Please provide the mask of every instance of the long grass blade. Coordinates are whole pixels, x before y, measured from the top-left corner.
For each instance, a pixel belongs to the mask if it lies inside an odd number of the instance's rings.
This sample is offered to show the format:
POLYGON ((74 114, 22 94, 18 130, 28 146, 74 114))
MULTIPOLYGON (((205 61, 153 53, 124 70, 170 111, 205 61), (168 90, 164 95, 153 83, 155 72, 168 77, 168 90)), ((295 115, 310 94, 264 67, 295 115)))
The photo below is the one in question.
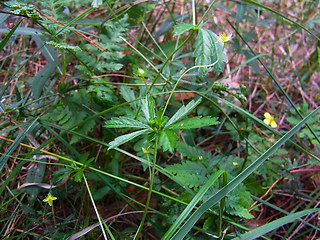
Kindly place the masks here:
POLYGON ((199 191, 196 195, 184 210, 177 219, 174 223, 162 238, 162 240, 166 240, 171 238, 171 236, 175 233, 182 223, 187 217, 195 207, 200 200, 201 200, 204 195, 213 184, 224 172, 223 170, 219 170, 219 171, 215 173, 199 191))
POLYGON ((9 158, 11 154, 19 145, 29 131, 34 125, 37 122, 38 118, 37 118, 24 130, 26 131, 21 132, 15 140, 9 147, 5 152, 0 158, 0 172, 1 172, 4 166, 9 158))
POLYGON ((204 213, 210 208, 216 204, 224 197, 230 192, 234 189, 249 176, 265 161, 281 146, 291 138, 312 116, 316 114, 320 107, 319 107, 313 111, 288 132, 271 147, 254 162, 228 184, 213 196, 200 206, 198 210, 189 218, 178 232, 174 235, 173 240, 181 240, 187 234, 197 221, 202 215, 204 213))
POLYGON ((0 51, 2 51, 4 47, 11 37, 18 27, 22 21, 24 19, 20 19, 18 22, 8 33, 0 43, 0 51))
POLYGON ((308 209, 310 210, 306 210, 291 214, 287 216, 274 221, 270 223, 264 225, 242 235, 232 239, 235 240, 249 240, 256 239, 267 233, 284 225, 302 217, 308 214, 310 214, 319 211, 320 209, 308 209))

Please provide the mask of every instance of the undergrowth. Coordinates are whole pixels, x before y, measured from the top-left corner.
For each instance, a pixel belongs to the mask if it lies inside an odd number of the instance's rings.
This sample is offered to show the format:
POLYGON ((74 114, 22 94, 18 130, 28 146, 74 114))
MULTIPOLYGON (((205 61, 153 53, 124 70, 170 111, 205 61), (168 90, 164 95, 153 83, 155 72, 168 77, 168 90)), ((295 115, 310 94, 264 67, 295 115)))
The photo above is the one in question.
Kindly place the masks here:
POLYGON ((318 169, 320 143, 319 104, 320 100, 319 81, 320 58, 319 31, 319 1, 187 1, 183 2, 76 0, 31 2, 19 0, 0 2, 1 63, 0 142, 1 146, 0 169, 2 174, 0 190, 0 239, 270 239, 316 239, 319 235, 318 219, 319 181, 318 169))

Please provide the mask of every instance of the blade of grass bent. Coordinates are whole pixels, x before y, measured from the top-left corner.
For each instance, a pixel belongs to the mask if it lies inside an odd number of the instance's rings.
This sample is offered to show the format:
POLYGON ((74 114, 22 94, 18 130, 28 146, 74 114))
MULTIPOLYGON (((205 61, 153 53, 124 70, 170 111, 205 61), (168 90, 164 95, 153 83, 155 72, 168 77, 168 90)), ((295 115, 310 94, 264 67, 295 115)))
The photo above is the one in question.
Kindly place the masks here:
POLYGON ((207 191, 219 177, 220 176, 222 175, 224 171, 222 170, 220 170, 214 174, 200 190, 176 220, 174 223, 162 238, 162 240, 166 240, 171 238, 172 234, 173 235, 190 213, 195 207, 197 204, 202 198, 207 191))
POLYGON ((242 235, 232 239, 235 240, 249 240, 256 239, 267 233, 284 225, 302 217, 305 215, 313 213, 320 210, 319 208, 317 209, 312 209, 306 210, 291 214, 285 217, 283 217, 270 223, 264 225, 242 235))
POLYGON ((210 208, 216 204, 224 197, 242 182, 250 175, 265 161, 281 146, 293 136, 314 114, 316 114, 320 107, 319 107, 313 111, 288 132, 271 147, 254 162, 249 166, 228 184, 209 199, 199 207, 197 211, 190 217, 174 236, 171 240, 181 240, 190 230, 202 215, 204 213, 210 208))

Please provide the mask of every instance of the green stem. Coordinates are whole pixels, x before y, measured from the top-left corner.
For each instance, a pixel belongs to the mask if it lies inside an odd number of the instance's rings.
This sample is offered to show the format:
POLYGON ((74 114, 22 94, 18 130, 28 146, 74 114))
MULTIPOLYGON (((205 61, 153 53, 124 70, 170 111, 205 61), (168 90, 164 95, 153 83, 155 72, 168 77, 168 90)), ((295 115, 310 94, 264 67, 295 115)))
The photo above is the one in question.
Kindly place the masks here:
POLYGON ((158 138, 157 137, 155 141, 154 152, 154 156, 151 173, 150 174, 150 179, 149 188, 146 205, 145 204, 145 208, 141 222, 134 238, 134 240, 136 240, 138 239, 140 235, 146 218, 150 202, 152 192, 153 184, 155 169, 157 153, 158 138))
POLYGON ((197 68, 213 67, 214 65, 218 63, 224 51, 225 47, 225 42, 222 49, 222 50, 218 58, 214 63, 207 65, 202 65, 194 66, 188 69, 180 76, 178 80, 177 80, 175 85, 171 91, 166 103, 166 104, 162 112, 162 119, 163 117, 167 107, 174 92, 180 81, 185 74, 194 69, 197 68))
MULTIPOLYGON (((83 173, 83 178, 86 185, 86 187, 88 191, 92 204, 97 216, 98 220, 99 221, 102 232, 103 235, 106 240, 108 239, 106 233, 104 229, 103 224, 101 220, 101 217, 98 211, 94 202, 94 200, 91 193, 90 188, 86 179, 85 175, 83 173)), ((108 228, 107 229, 112 239, 114 239, 113 235, 112 234, 108 228)))

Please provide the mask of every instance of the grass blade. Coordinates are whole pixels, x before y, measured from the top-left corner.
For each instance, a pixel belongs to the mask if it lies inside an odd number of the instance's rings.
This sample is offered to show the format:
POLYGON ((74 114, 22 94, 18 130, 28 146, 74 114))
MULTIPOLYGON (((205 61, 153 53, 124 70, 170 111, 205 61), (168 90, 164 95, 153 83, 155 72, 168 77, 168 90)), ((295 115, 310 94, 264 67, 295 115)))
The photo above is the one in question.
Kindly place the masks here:
POLYGON ((49 62, 44 66, 36 76, 32 77, 32 83, 31 85, 34 99, 39 99, 40 97, 46 82, 48 81, 50 77, 55 71, 57 66, 56 62, 49 62))
POLYGON ((2 169, 6 163, 9 158, 11 154, 19 145, 24 138, 25 136, 28 132, 34 125, 37 122, 38 118, 37 118, 21 133, 20 133, 13 143, 14 144, 11 144, 4 154, 0 157, 0 171, 1 173, 2 169))
POLYGON ((10 38, 16 30, 22 21, 24 19, 20 19, 19 21, 8 33, 0 43, 0 51, 2 51, 4 47, 9 40, 10 38))
POLYGON ((180 215, 174 223, 162 238, 162 240, 170 239, 172 235, 173 235, 190 213, 195 207, 196 205, 202 198, 207 191, 213 184, 224 172, 223 170, 220 170, 214 174, 200 190, 192 200, 189 204, 180 215))
POLYGON ((242 235, 232 239, 235 240, 250 240, 258 238, 267 233, 282 226, 306 215, 309 214, 319 211, 320 209, 308 209, 310 210, 306 210, 291 214, 287 216, 274 221, 270 223, 264 225, 242 235))
POLYGON ((173 240, 181 240, 190 230, 197 221, 202 215, 204 213, 224 197, 242 182, 250 175, 265 161, 281 146, 293 136, 314 114, 316 114, 320 107, 319 107, 313 111, 301 121, 292 129, 288 132, 271 147, 254 162, 228 184, 199 207, 199 208, 186 222, 178 232, 174 235, 173 240))

